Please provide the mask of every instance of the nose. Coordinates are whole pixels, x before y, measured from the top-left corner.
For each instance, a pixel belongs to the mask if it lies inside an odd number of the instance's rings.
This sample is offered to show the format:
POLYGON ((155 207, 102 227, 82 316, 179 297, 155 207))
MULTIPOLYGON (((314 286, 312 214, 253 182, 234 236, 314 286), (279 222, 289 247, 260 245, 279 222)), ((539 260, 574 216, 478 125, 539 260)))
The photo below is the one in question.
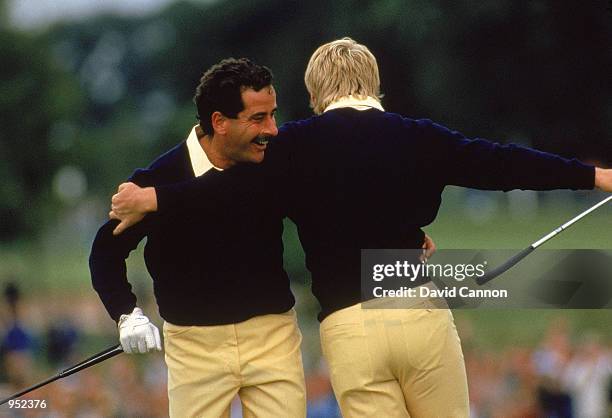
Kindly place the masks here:
POLYGON ((264 135, 269 136, 277 136, 278 132, 278 128, 277 128, 275 119, 274 117, 270 117, 266 119, 266 123, 262 132, 264 135))

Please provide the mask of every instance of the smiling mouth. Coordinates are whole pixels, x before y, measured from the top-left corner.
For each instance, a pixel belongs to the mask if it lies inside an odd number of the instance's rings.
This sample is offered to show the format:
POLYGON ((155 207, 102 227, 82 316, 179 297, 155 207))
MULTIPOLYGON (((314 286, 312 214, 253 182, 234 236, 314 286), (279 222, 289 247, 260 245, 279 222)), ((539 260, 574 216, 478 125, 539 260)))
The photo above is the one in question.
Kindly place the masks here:
POLYGON ((258 137, 251 141, 258 145, 267 145, 269 141, 269 138, 267 137, 258 137))

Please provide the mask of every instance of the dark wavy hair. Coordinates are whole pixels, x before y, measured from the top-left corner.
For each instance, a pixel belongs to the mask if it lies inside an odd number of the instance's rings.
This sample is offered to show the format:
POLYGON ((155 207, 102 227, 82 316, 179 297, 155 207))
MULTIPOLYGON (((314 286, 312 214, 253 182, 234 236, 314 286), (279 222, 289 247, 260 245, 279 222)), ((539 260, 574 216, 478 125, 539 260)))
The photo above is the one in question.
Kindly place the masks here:
POLYGON ((209 68, 202 76, 194 97, 194 102, 197 108, 197 116, 200 125, 205 134, 209 135, 213 134, 211 115, 216 111, 220 111, 225 117, 234 118, 245 108, 241 96, 242 91, 249 88, 258 91, 272 84, 273 77, 271 72, 267 67, 258 65, 245 58, 227 58, 209 68))

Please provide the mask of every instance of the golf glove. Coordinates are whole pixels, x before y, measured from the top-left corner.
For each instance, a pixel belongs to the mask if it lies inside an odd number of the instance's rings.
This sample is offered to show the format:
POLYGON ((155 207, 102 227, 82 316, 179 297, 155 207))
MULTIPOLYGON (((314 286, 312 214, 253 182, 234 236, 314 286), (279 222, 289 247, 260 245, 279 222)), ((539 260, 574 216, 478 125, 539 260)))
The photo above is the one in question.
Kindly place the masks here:
POLYGON ((145 353, 154 349, 161 351, 161 342, 158 328, 145 316, 140 308, 135 307, 132 313, 128 315, 124 314, 119 318, 118 326, 120 337, 120 343, 125 353, 145 353))

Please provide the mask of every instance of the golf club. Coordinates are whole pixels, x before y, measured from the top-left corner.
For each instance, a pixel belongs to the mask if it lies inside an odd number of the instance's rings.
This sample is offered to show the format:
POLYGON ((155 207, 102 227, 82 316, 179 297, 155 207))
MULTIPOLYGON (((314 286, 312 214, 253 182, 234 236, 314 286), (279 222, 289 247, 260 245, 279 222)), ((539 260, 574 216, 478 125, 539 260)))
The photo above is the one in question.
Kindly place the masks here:
POLYGON ((584 217, 612 200, 612 195, 586 210, 567 222, 535 242, 512 257, 503 264, 485 274, 481 277, 477 277, 476 281, 478 285, 482 285, 507 271, 526 257, 537 248, 544 243, 548 241, 584 217))
POLYGON ((73 366, 62 371, 56 375, 44 381, 37 384, 12 395, 9 397, 0 401, 0 406, 12 400, 20 397, 26 394, 50 383, 61 378, 69 376, 77 372, 115 356, 123 352, 123 351, 120 345, 116 345, 108 348, 81 362, 73 366))

